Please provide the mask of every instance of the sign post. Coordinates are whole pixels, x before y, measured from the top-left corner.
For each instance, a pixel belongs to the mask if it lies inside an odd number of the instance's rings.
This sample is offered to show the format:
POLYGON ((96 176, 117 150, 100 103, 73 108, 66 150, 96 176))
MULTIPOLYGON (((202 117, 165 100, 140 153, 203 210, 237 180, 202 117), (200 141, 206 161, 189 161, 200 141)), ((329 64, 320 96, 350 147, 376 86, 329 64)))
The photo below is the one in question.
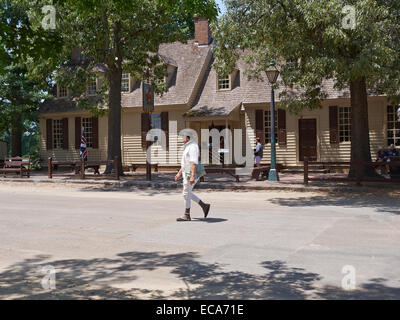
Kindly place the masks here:
MULTIPOLYGON (((143 98, 143 112, 147 113, 149 115, 148 118, 151 125, 151 114, 154 110, 154 88, 153 84, 146 82, 143 81, 142 86, 143 90, 142 94, 143 98)), ((151 146, 151 142, 146 140, 146 178, 147 182, 152 180, 151 175, 151 158, 150 160, 151 152, 148 157, 147 152, 151 146)), ((150 124, 148 127, 150 128, 150 124)))

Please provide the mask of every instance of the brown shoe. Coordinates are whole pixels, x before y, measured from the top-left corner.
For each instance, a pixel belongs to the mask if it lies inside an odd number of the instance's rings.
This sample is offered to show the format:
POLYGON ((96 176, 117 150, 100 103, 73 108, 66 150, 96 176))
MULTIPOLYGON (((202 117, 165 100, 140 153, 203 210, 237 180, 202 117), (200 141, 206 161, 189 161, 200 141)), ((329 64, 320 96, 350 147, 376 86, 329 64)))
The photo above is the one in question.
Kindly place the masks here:
POLYGON ((186 221, 191 221, 191 219, 190 214, 186 214, 186 213, 181 217, 177 218, 178 223, 179 222, 186 221))
POLYGON ((202 209, 204 214, 204 218, 207 218, 210 208, 210 204, 207 204, 201 201, 200 201, 199 205, 200 205, 202 209))

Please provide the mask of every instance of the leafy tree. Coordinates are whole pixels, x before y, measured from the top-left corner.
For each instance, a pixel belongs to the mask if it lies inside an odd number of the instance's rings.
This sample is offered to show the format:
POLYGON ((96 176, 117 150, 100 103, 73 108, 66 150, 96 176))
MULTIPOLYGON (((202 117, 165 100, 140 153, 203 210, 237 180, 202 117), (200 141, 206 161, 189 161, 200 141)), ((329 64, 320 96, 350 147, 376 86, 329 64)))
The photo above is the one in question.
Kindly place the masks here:
POLYGON ((4 67, 8 65, 12 62, 17 63, 26 63, 28 59, 45 59, 55 55, 62 40, 55 31, 50 30, 38 32, 32 25, 28 16, 28 8, 24 2, 16 0, 2 0, 0 3, 0 73, 4 72, 4 67))
MULTIPOLYGON (((82 63, 75 65, 72 69, 68 63, 59 65, 57 81, 62 84, 66 84, 74 93, 74 98, 80 107, 88 109, 93 112, 108 113, 108 159, 112 159, 116 156, 121 157, 121 81, 123 71, 132 73, 139 81, 148 77, 156 84, 156 92, 162 94, 166 89, 161 80, 164 76, 166 69, 157 53, 160 44, 187 39, 193 32, 193 15, 197 13, 212 20, 217 16, 218 11, 214 0, 66 0, 54 1, 57 12, 57 31, 61 35, 64 42, 58 57, 54 57, 53 61, 67 61, 67 56, 78 46, 81 50, 81 55, 86 58, 82 63), (87 99, 85 94, 88 81, 96 74, 95 67, 99 65, 103 67, 104 75, 103 86, 98 92, 99 98, 94 102, 87 99)), ((26 1, 32 9, 31 14, 36 25, 40 23, 42 16, 39 8, 46 2, 36 0, 26 1)), ((41 68, 34 66, 36 76, 41 74, 41 68)), ((111 171, 109 166, 105 172, 111 171)), ((46 64, 38 64, 45 67, 46 64)))
POLYGON ((22 156, 22 137, 25 133, 29 138, 37 126, 35 123, 38 119, 38 112, 39 106, 45 95, 42 91, 40 91, 33 81, 29 80, 26 76, 26 70, 21 66, 13 64, 4 68, 4 73, 0 75, 0 133, 11 135, 11 156, 22 156))
MULTIPOLYGON (((364 161, 371 161, 369 134, 367 94, 386 94, 393 103, 399 102, 400 72, 400 1, 396 0, 308 0, 226 0, 227 12, 213 27, 214 35, 217 44, 215 48, 216 61, 215 65, 219 73, 227 73, 232 69, 239 58, 243 58, 249 65, 248 73, 257 79, 267 67, 270 61, 274 60, 279 64, 282 79, 279 84, 287 88, 280 96, 282 105, 295 112, 307 109, 314 109, 320 107, 322 98, 326 97, 322 84, 324 79, 333 79, 337 89, 349 88, 351 95, 352 117, 351 160, 358 158, 364 161), (351 12, 346 12, 346 4, 354 7, 355 19, 352 25, 351 12)), ((372 168, 363 168, 362 175, 374 175, 372 168)), ((352 167, 350 175, 355 173, 352 167)))

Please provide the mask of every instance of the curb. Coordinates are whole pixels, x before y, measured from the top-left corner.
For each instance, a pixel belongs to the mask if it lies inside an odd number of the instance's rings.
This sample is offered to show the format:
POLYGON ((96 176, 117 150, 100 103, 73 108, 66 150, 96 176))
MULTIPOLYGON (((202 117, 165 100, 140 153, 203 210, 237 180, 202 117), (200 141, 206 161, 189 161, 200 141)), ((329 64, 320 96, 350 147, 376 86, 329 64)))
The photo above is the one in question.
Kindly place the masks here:
MULTIPOLYGON (((195 189, 222 191, 277 191, 300 192, 311 192, 315 191, 334 192, 361 192, 370 190, 385 189, 394 189, 392 185, 364 185, 360 187, 354 186, 310 186, 306 187, 302 185, 294 186, 248 186, 237 184, 229 185, 223 184, 202 182, 196 185, 195 189)), ((0 182, 40 183, 59 184, 77 184, 91 186, 109 186, 121 189, 125 188, 148 189, 180 189, 182 185, 174 182, 125 181, 104 181, 82 180, 60 180, 25 178, 20 179, 4 178, 0 178, 0 182)))

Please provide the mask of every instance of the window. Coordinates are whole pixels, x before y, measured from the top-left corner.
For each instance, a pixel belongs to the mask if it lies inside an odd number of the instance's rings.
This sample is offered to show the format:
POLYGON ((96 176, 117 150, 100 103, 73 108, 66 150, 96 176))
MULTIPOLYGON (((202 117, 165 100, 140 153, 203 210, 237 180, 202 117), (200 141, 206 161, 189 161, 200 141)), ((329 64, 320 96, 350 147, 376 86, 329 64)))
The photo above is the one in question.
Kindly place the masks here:
POLYGON ((154 129, 161 129, 161 114, 151 114, 151 128, 154 129))
POLYGON ((88 95, 96 95, 97 87, 96 82, 96 78, 89 80, 88 89, 88 95))
POLYGON ((130 74, 128 73, 123 73, 122 76, 121 87, 121 91, 126 93, 129 92, 130 92, 130 74))
POLYGON ((231 78, 232 77, 228 76, 223 78, 218 78, 218 90, 229 90, 231 87, 231 78))
POLYGON ((393 144, 396 146, 400 146, 400 122, 397 116, 397 108, 399 107, 392 106, 388 106, 387 109, 387 144, 389 145, 393 144))
POLYGON ((53 136, 54 146, 53 144, 54 149, 61 149, 63 146, 63 139, 64 141, 63 132, 63 124, 62 120, 53 120, 53 136))
MULTIPOLYGON (((265 111, 265 123, 264 127, 265 137, 265 143, 270 143, 270 139, 271 121, 271 111, 267 110, 269 111, 265 111)), ((278 125, 277 127, 278 121, 278 113, 279 112, 275 111, 275 142, 278 143, 278 125)))
POLYGON ((86 144, 88 148, 91 147, 93 147, 93 129, 92 118, 82 118, 82 125, 84 129, 86 139, 87 143, 86 144))
MULTIPOLYGON (((161 129, 161 114, 151 114, 151 120, 150 118, 151 124, 151 129, 161 129)), ((154 145, 158 145, 159 141, 160 138, 161 140, 161 137, 155 136, 155 141, 154 145)))
POLYGON ((338 120, 339 118, 339 141, 342 142, 350 142, 351 140, 351 107, 339 107, 338 109, 339 115, 338 120))
POLYGON ((63 87, 59 86, 58 89, 59 90, 58 93, 58 97, 61 98, 66 98, 68 96, 68 92, 66 87, 63 87))

